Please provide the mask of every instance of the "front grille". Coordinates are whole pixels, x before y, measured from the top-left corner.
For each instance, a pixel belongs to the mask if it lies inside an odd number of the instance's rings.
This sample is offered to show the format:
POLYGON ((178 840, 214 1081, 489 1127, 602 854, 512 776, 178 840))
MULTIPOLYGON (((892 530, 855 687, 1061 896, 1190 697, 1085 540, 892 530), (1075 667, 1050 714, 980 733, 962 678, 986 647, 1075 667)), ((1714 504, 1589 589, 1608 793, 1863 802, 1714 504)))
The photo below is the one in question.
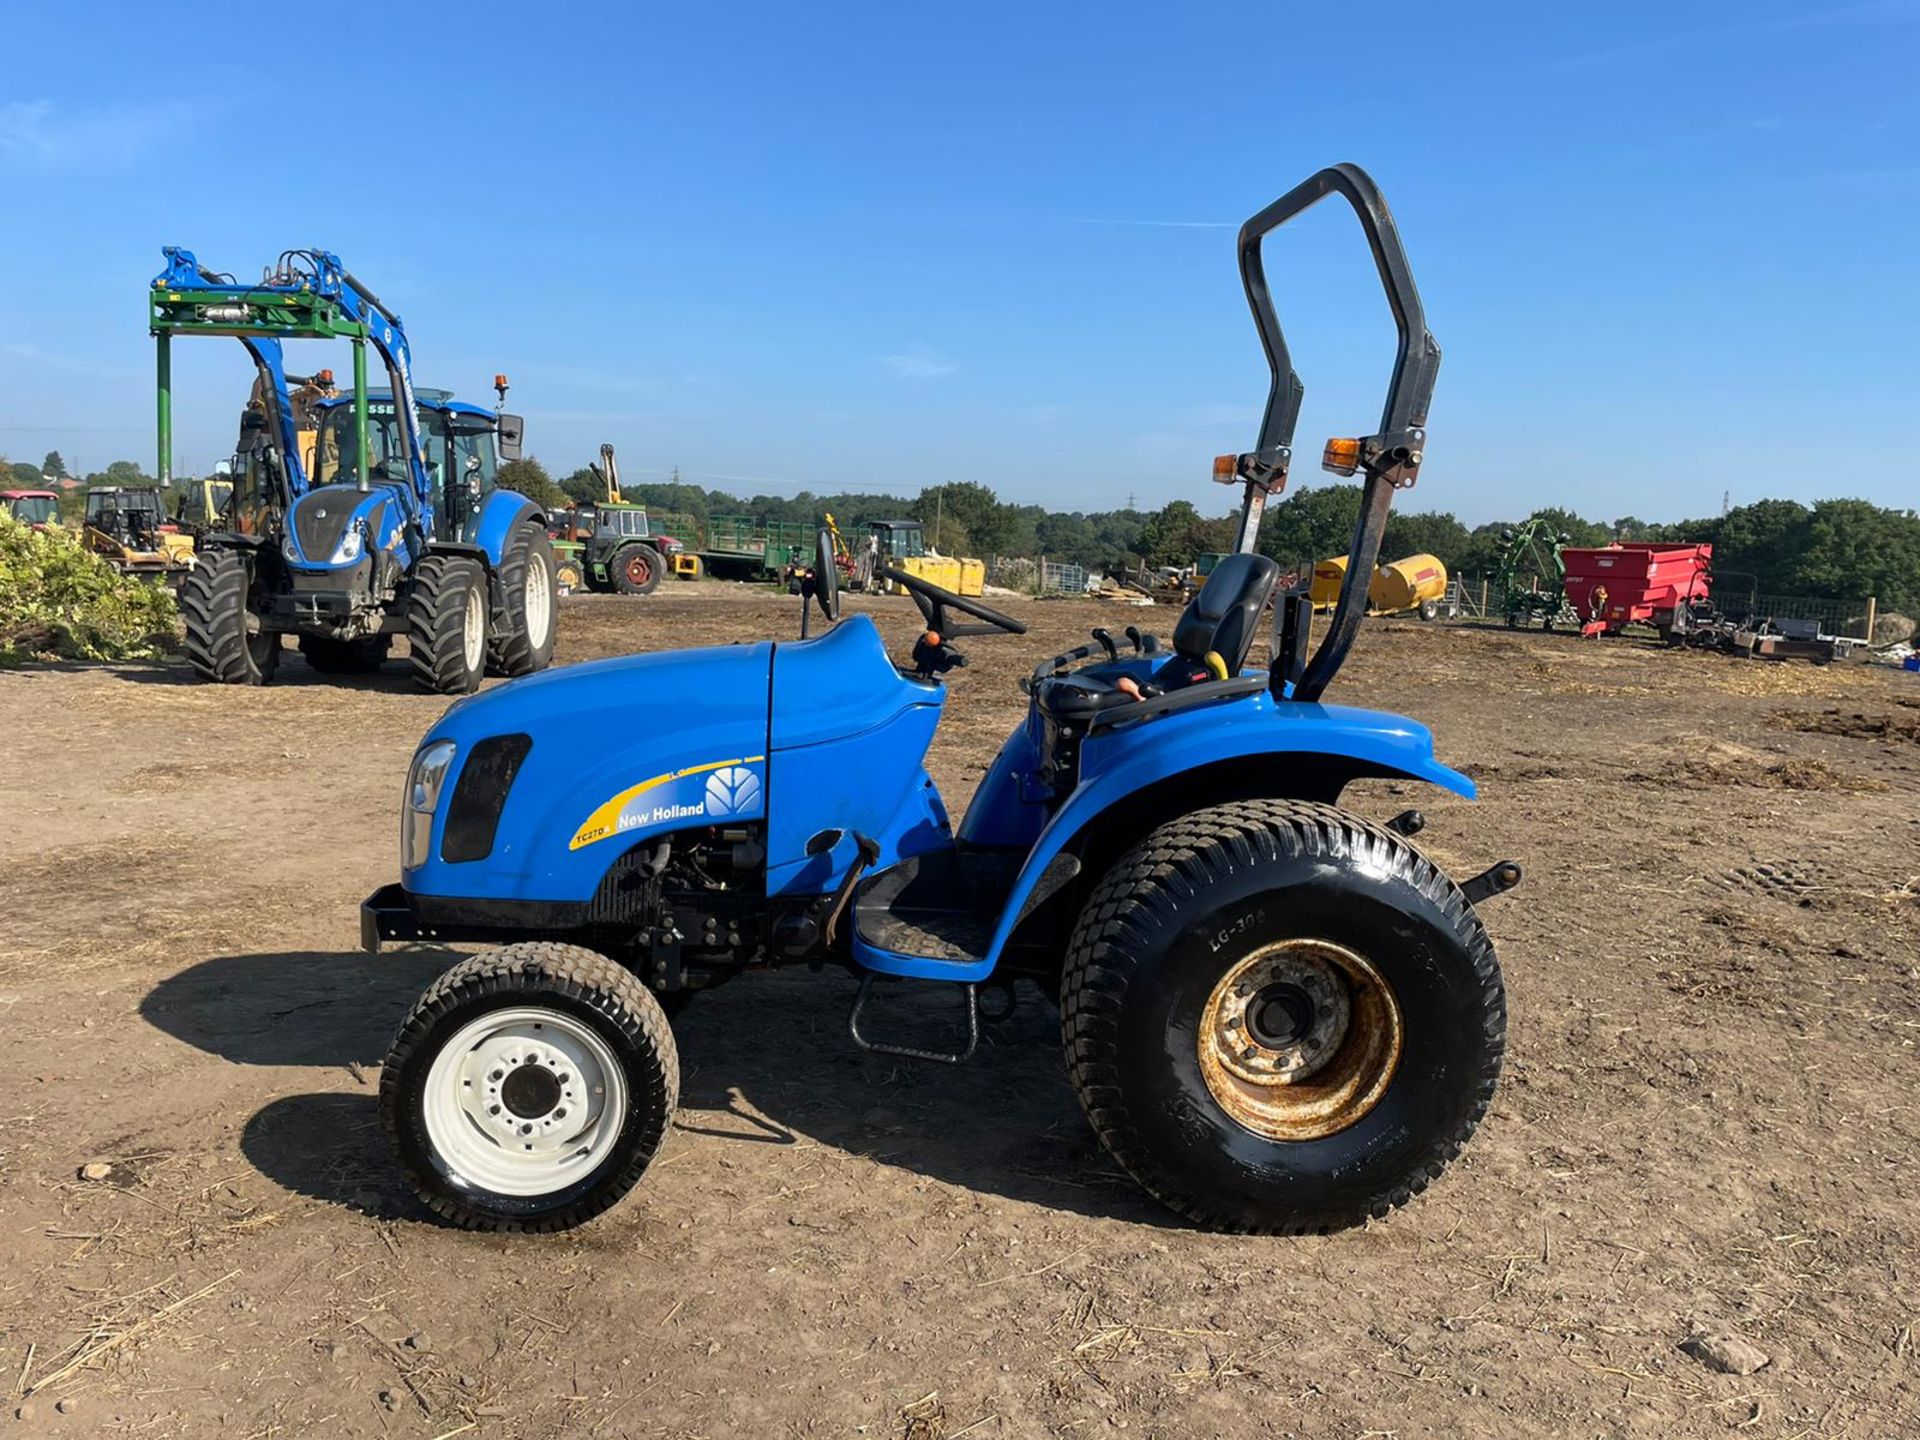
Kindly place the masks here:
POLYGON ((355 509, 353 496, 320 490, 303 497, 295 505, 293 514, 294 528, 303 555, 310 561, 322 563, 330 560, 338 546, 355 509))
POLYGON ((464 765, 449 804, 440 853, 444 862, 457 863, 484 859, 492 850, 499 820, 516 774, 531 747, 531 738, 523 733, 490 737, 476 744, 464 765))

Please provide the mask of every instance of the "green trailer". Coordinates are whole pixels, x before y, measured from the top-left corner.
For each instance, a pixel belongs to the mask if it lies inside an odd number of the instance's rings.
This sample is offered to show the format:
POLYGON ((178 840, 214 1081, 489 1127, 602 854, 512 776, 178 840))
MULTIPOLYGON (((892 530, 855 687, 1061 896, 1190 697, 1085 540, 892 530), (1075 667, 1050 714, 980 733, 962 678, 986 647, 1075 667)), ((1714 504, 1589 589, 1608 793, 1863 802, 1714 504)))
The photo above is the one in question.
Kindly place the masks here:
POLYGON ((705 572, 723 579, 762 580, 784 576, 793 565, 806 564, 814 543, 814 529, 806 523, 761 520, 742 516, 715 516, 708 522, 704 543, 698 553, 705 572))

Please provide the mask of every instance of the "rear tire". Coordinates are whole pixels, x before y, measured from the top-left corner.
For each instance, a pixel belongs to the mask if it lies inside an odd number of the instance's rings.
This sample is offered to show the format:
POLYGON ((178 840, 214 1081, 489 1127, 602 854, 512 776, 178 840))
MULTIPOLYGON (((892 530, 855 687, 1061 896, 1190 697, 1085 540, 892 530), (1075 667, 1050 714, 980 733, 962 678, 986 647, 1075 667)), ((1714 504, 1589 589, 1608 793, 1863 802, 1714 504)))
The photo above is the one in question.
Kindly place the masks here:
POLYGON ((416 685, 431 692, 451 695, 472 693, 478 688, 486 667, 488 610, 486 576, 479 562, 465 555, 429 554, 416 567, 408 616, 411 668, 416 685))
POLYGON ((1487 1109, 1499 1074, 1507 1022, 1504 992, 1493 948, 1461 890, 1400 837, 1329 805, 1249 800, 1202 811, 1161 826, 1112 869, 1089 898, 1073 935, 1063 975, 1062 1024, 1072 1082, 1095 1132, 1120 1165, 1167 1206, 1212 1229, 1265 1233, 1323 1233, 1383 1216, 1425 1189, 1462 1147, 1487 1109))
POLYGON ((659 585, 663 563, 659 554, 650 545, 634 544, 622 548, 608 561, 608 570, 614 586, 620 593, 634 596, 650 594, 659 585))
POLYGON ((398 1163, 427 1207, 458 1226, 478 1230, 548 1232, 572 1228, 610 1208, 640 1180, 662 1142, 678 1100, 679 1063, 672 1034, 658 1001, 629 970, 594 952, 562 943, 520 943, 466 959, 428 988, 400 1028, 382 1071, 379 1102, 383 1129, 398 1163))
POLYGON ((261 628, 250 558, 236 550, 213 549, 201 553, 181 584, 177 598, 186 633, 186 653, 193 670, 203 680, 220 684, 261 685, 269 681, 277 668, 281 647, 280 634, 261 628))
POLYGON ((579 562, 571 557, 556 557, 554 574, 556 590, 563 589, 570 593, 579 593, 587 588, 585 573, 579 562))
POLYGON ((550 538, 541 526, 528 521, 517 527, 504 548, 498 573, 507 621, 506 627, 493 636, 489 646, 490 666, 498 673, 513 677, 536 672, 550 665, 554 646, 557 597, 555 562, 550 538))
POLYGON ((298 648, 303 659, 309 667, 319 673, 344 675, 369 674, 378 671, 387 658, 391 647, 391 637, 386 635, 367 636, 345 641, 325 637, 302 634, 298 638, 298 648))

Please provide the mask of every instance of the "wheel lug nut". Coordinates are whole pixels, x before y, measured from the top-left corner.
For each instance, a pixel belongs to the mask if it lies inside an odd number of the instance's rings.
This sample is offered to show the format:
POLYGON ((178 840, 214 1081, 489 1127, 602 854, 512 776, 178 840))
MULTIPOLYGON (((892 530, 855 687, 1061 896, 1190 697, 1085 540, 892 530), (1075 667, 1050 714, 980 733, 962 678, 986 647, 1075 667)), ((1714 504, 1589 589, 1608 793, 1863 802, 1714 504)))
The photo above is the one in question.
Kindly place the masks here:
POLYGON ((1259 1056, 1260 1052, 1257 1047, 1249 1046, 1242 1050, 1241 1054, 1241 1058, 1246 1061, 1255 1061, 1259 1056))

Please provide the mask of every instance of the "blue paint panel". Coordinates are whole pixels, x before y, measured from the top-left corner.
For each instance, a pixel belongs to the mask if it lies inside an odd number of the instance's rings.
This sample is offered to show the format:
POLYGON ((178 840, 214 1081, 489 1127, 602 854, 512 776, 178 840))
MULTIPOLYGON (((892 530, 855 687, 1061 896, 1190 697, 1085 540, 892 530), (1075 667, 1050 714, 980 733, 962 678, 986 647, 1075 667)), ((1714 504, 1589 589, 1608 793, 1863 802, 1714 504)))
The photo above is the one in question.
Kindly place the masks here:
POLYGON ((761 792, 754 800, 744 779, 736 779, 728 795, 741 806, 729 819, 750 819, 764 812, 768 692, 774 646, 762 642, 620 658, 549 670, 456 702, 422 743, 451 739, 459 746, 448 795, 466 755, 479 740, 498 734, 526 733, 535 740, 507 798, 492 854, 484 861, 451 864, 438 859, 446 803, 437 815, 428 861, 404 876, 408 889, 419 894, 511 900, 579 901, 589 899, 612 861, 644 836, 700 823, 698 819, 649 818, 573 849, 575 837, 599 809, 657 776, 664 808, 705 806, 714 764, 741 761, 761 792))
MULTIPOLYGON (((1320 704, 1276 703, 1264 692, 1252 698, 1173 714, 1136 727, 1103 733, 1083 744, 1080 784, 1037 837, 1003 909, 989 952, 976 964, 931 961, 874 950, 856 943, 856 958, 881 973, 974 982, 991 974, 1024 903, 1048 864, 1072 838, 1114 804, 1146 786, 1213 762, 1279 754, 1344 756, 1385 771, 1432 783, 1472 799, 1473 781, 1434 760, 1430 731, 1416 721, 1387 713, 1320 704)), ((984 818, 977 824, 971 810, 961 833, 970 837, 992 831, 984 818)), ((1001 778, 999 794, 1004 797, 1011 780, 1001 778)))
POLYGON ((511 491, 495 490, 484 500, 472 541, 484 551, 490 565, 497 567, 501 563, 504 547, 515 526, 525 519, 532 518, 537 521, 541 511, 530 499, 511 491))
POLYGON ((770 782, 773 797, 768 826, 768 894, 824 893, 834 888, 857 852, 849 835, 829 856, 807 857, 805 842, 822 829, 838 828, 868 836, 882 847, 876 869, 953 842, 945 808, 922 765, 947 693, 944 686, 907 680, 895 669, 869 616, 857 615, 814 640, 777 645, 773 665, 770 782))
POLYGON ((944 685, 907 678, 896 669, 870 616, 855 613, 822 635, 806 641, 780 643, 776 656, 771 741, 775 749, 844 740, 883 725, 908 709, 943 705, 946 694, 944 685))

